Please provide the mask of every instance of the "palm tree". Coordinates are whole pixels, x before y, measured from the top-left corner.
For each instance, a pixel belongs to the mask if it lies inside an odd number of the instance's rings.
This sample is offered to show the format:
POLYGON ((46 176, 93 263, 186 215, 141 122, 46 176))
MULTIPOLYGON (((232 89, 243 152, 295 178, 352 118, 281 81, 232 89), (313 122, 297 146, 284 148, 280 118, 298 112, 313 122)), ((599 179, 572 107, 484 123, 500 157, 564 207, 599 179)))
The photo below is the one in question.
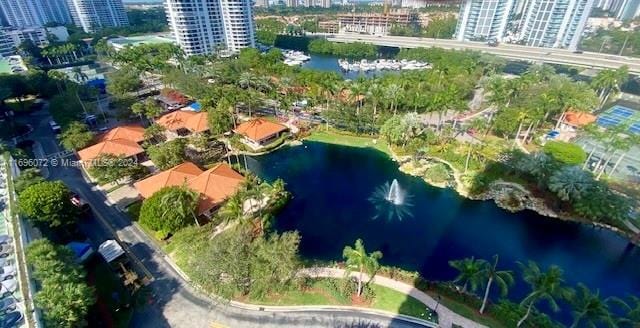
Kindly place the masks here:
POLYGON ((487 265, 486 261, 481 259, 477 260, 473 257, 469 258, 465 258, 461 260, 455 260, 449 261, 449 265, 457 270, 458 274, 453 281, 455 283, 463 283, 462 287, 461 292, 465 293, 467 291, 467 287, 470 286, 471 291, 475 291, 481 283, 482 274, 483 268, 487 265))
POLYGON ((627 302, 617 298, 613 298, 612 301, 613 302, 621 307, 625 313, 623 317, 618 319, 618 322, 621 327, 640 328, 640 297, 629 294, 627 302))
POLYGON ((494 260, 493 266, 487 263, 481 275, 487 278, 487 282, 484 296, 483 300, 482 305, 479 311, 480 314, 484 313, 492 284, 495 281, 499 288, 500 288, 501 296, 504 297, 508 294, 508 289, 514 282, 513 273, 509 270, 497 270, 498 259, 499 259, 497 254, 493 256, 494 260))
POLYGON ((350 246, 345 246, 343 253, 343 257, 346 261, 346 271, 348 276, 353 271, 359 271, 357 289, 357 296, 361 295, 363 288, 363 274, 366 272, 369 276, 368 284, 374 277, 380 266, 378 260, 382 258, 383 254, 379 251, 375 251, 371 253, 367 253, 362 240, 357 238, 354 249, 350 246))
POLYGON ((537 182, 539 187, 544 186, 548 180, 550 175, 556 170, 558 165, 554 159, 545 153, 541 152, 537 152, 530 155, 524 155, 516 164, 518 170, 531 175, 537 182))
POLYGON ((545 300, 553 311, 558 311, 559 307, 556 300, 570 298, 571 290, 564 286, 563 270, 556 266, 551 266, 547 271, 543 272, 535 262, 529 261, 527 266, 520 262, 518 264, 522 271, 522 279, 530 286, 531 291, 521 302, 521 306, 526 306, 527 310, 524 316, 517 322, 517 327, 521 326, 529 316, 536 304, 545 300))
POLYGON ((192 216, 197 226, 199 226, 199 223, 196 214, 199 198, 199 193, 190 189, 185 185, 180 188, 166 194, 162 197, 161 201, 162 207, 166 209, 162 215, 164 217, 174 209, 183 217, 192 216))
POLYGON ((233 220, 237 220, 241 223, 245 223, 245 218, 243 204, 243 199, 241 194, 237 192, 237 193, 227 199, 225 203, 220 210, 220 213, 225 222, 229 222, 233 220))
POLYGON ((549 179, 548 189, 557 194, 559 198, 565 201, 574 201, 581 198, 594 184, 594 180, 590 174, 582 169, 578 166, 568 166, 562 168, 554 173, 549 179))
POLYGON ((575 295, 572 295, 570 302, 573 308, 572 314, 574 318, 573 322, 570 328, 575 328, 581 324, 587 327, 601 327, 600 323, 609 327, 617 327, 616 324, 611 315, 608 303, 612 300, 608 299, 601 300, 598 289, 594 294, 583 284, 579 283, 575 295))
POLYGON ((607 69, 599 72, 594 78, 591 84, 597 90, 599 90, 600 106, 601 107, 605 104, 609 97, 612 92, 620 92, 620 86, 625 83, 628 79, 628 68, 626 65, 614 70, 607 69))
POLYGON ((389 110, 394 113, 392 114, 395 116, 397 112, 397 103, 400 96, 401 96, 402 88, 398 85, 394 83, 387 86, 385 90, 385 94, 388 99, 390 102, 390 106, 389 110))

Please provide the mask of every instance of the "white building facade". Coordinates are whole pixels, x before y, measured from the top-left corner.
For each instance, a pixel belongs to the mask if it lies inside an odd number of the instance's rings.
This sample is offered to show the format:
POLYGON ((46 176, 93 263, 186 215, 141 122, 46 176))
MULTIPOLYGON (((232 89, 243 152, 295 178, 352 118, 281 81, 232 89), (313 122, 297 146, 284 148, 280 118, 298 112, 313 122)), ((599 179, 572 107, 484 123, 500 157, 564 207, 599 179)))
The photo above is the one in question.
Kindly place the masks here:
POLYGON ((165 0, 165 6, 166 14, 172 33, 178 44, 187 55, 196 55, 209 54, 222 49, 226 49, 232 52, 236 52, 243 48, 250 47, 255 47, 255 26, 253 18, 252 0, 165 0))
POLYGON ((576 50, 594 4, 594 0, 530 0, 526 6, 519 30, 518 38, 521 43, 531 46, 542 47, 567 48, 571 50, 576 50))
POLYGON ((71 18, 66 4, 66 0, 0 0, 0 15, 6 26, 19 27, 27 27, 42 26, 48 23, 54 22, 60 24, 66 24, 71 23, 71 18))
POLYGON ((55 37, 56 41, 65 42, 68 40, 69 35, 66 27, 62 26, 58 26, 56 27, 35 27, 19 28, 9 27, 0 29, 0 53, 6 54, 7 53, 14 54, 17 48, 26 40, 31 40, 35 46, 45 46, 49 44, 49 36, 55 37))
POLYGON ((112 27, 125 26, 129 25, 128 18, 126 14, 122 0, 67 0, 68 7, 73 20, 76 26, 82 27, 85 32, 93 32, 106 27, 112 27))
POLYGON ((639 16, 640 16, 640 0, 623 0, 618 8, 616 8, 616 18, 620 20, 631 20, 639 16))
POLYGON ((473 40, 490 40, 494 39, 500 42, 506 34, 508 23, 515 4, 515 0, 466 0, 461 7, 455 37, 458 41, 473 40))

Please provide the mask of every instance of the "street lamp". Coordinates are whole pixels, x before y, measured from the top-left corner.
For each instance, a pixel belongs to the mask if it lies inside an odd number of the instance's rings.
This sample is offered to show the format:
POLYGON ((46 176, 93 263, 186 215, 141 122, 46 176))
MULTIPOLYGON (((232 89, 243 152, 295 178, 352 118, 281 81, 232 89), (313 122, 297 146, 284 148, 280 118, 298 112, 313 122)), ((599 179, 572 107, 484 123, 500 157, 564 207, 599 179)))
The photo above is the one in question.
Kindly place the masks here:
POLYGON ((437 295, 436 297, 436 301, 437 301, 436 305, 434 309, 434 313, 435 311, 436 313, 441 300, 441 295, 437 295))

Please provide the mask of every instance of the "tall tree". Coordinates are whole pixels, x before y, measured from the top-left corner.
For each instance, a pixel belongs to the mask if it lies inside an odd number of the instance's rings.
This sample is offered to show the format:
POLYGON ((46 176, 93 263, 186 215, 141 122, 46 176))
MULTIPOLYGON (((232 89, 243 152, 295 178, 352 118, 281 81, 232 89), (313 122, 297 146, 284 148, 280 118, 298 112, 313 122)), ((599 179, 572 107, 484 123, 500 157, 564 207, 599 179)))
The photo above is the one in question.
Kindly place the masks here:
POLYGON ((494 281, 500 289, 501 295, 503 298, 507 295, 509 287, 514 283, 513 273, 509 270, 498 270, 497 267, 499 258, 498 255, 494 255, 494 260, 493 264, 487 263, 482 273, 482 274, 487 280, 485 291, 482 304, 479 311, 482 315, 486 307, 492 284, 494 281))
POLYGON ((69 123, 67 128, 63 132, 60 137, 62 145, 69 150, 78 150, 86 147, 91 144, 94 136, 86 124, 76 121, 69 123))
POLYGON ((463 283, 462 290, 463 293, 467 292, 467 288, 470 287, 471 291, 475 291, 481 284, 483 276, 483 270, 488 265, 486 261, 481 259, 476 259, 473 257, 469 258, 465 258, 461 260, 453 260, 448 262, 450 266, 458 271, 458 274, 453 281, 455 283, 463 283))
POLYGON ((577 287, 576 293, 571 297, 569 301, 573 308, 572 314, 574 319, 571 328, 576 328, 580 326, 591 327, 599 327, 603 326, 612 327, 618 327, 612 317, 608 304, 611 299, 602 299, 599 294, 599 291, 593 292, 588 289, 585 285, 580 283, 577 287))
POLYGON ((378 260, 382 258, 383 254, 379 251, 375 251, 371 253, 367 253, 363 243, 362 239, 357 239, 353 248, 350 246, 345 246, 343 253, 343 257, 346 261, 346 271, 348 275, 355 270, 359 272, 357 279, 357 296, 361 296, 364 285, 368 284, 375 276, 380 266, 378 260), (363 285, 363 276, 365 273, 369 275, 369 279, 367 283, 363 285))
POLYGON ((555 172, 549 179, 548 189, 557 194, 559 198, 565 201, 573 202, 579 199, 594 185, 595 181, 591 175, 577 166, 566 166, 555 172))
POLYGON ((519 262, 518 263, 522 271, 522 278, 529 286, 531 290, 527 296, 521 301, 521 305, 527 308, 525 315, 517 322, 517 327, 521 327, 522 325, 530 315, 532 310, 536 304, 545 301, 553 311, 558 311, 559 307, 557 301, 561 299, 567 299, 571 297, 572 291, 564 285, 563 270, 556 266, 552 266, 546 271, 542 271, 538 265, 534 261, 530 261, 525 265, 519 262))
POLYGON ((607 101, 611 93, 619 92, 620 86, 626 82, 629 78, 628 67, 626 66, 622 66, 615 70, 606 69, 599 72, 593 80, 592 85, 595 89, 599 90, 600 106, 603 106, 607 101))
POLYGON ((67 187, 60 181, 45 181, 30 186, 20 193, 18 198, 20 210, 32 221, 45 224, 50 227, 54 228, 70 224, 75 221, 77 214, 76 207, 70 202, 71 194, 67 187))

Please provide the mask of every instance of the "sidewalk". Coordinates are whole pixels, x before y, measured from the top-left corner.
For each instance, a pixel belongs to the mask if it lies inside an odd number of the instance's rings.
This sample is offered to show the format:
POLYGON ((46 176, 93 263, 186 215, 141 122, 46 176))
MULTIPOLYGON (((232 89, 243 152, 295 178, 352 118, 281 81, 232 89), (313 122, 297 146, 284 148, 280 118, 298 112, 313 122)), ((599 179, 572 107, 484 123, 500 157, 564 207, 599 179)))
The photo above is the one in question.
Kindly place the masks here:
MULTIPOLYGON (((385 277, 379 276, 375 276, 372 282, 378 285, 389 288, 413 297, 432 309, 436 308, 438 302, 429 295, 408 284, 385 277)), ((449 328, 454 324, 467 328, 488 328, 485 326, 477 323, 452 311, 441 304, 437 306, 437 311, 440 327, 449 328)), ((299 271, 299 273, 318 278, 343 278, 345 275, 345 270, 336 268, 318 267, 306 268, 299 271)), ((350 276, 356 276, 358 272, 352 272, 350 276)), ((365 275, 365 280, 369 277, 365 275)))

